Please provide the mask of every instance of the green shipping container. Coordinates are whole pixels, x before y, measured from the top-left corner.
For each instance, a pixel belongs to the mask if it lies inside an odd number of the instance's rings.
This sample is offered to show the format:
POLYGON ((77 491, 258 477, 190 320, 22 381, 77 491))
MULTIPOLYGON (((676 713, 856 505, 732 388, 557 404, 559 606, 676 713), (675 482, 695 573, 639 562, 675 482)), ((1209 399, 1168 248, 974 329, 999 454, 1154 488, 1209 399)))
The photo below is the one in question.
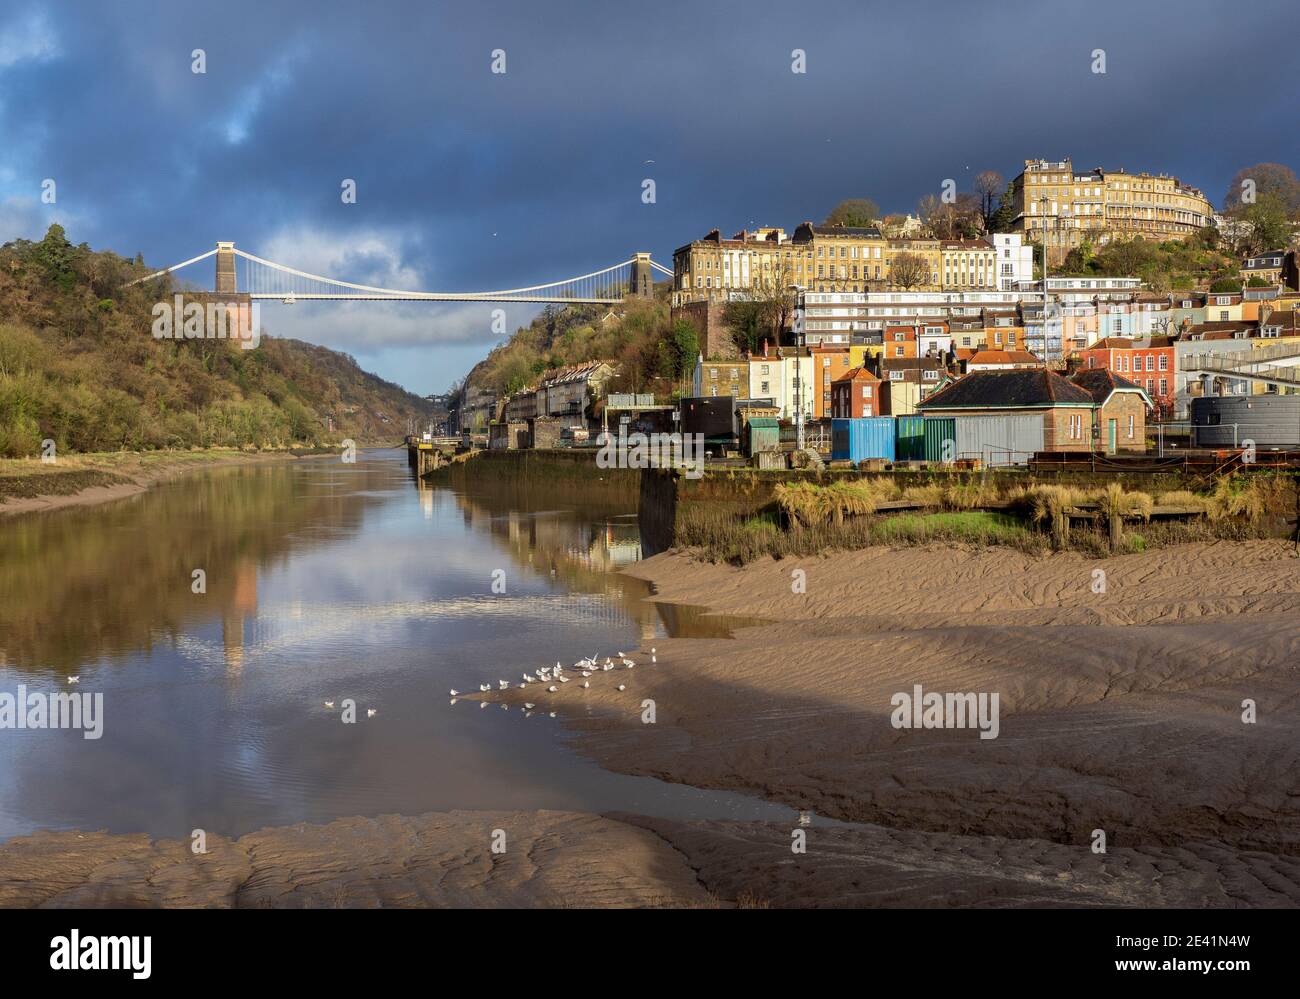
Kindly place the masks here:
POLYGON ((924 418, 924 460, 928 462, 939 462, 952 461, 956 456, 956 420, 952 417, 928 417, 924 418))
POLYGON ((918 461, 925 460, 925 418, 918 415, 896 416, 896 434, 895 461, 918 461))

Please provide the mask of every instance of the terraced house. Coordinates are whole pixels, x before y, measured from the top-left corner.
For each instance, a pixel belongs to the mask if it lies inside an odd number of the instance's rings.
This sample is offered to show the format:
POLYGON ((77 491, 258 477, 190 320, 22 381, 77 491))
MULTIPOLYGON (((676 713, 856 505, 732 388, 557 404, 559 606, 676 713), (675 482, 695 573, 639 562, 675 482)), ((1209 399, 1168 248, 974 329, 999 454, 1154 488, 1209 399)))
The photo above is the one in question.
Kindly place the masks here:
POLYGON ((1012 181, 1016 228, 1027 240, 1047 246, 1049 262, 1058 263, 1086 238, 1095 244, 1104 244, 1114 239, 1138 236, 1154 239, 1184 238, 1213 223, 1214 209, 1202 192, 1168 175, 1097 168, 1084 172, 1076 171, 1071 160, 1050 161, 1025 159, 1023 172, 1012 181))

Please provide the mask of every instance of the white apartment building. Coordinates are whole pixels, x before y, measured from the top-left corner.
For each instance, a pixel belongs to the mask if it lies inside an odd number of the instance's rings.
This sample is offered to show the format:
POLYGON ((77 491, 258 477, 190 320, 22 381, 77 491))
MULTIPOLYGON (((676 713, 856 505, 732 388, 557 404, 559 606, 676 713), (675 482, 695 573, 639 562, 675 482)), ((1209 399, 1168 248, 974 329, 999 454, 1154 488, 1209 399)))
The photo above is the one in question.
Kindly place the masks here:
POLYGON ((1003 291, 1013 291, 1018 283, 1033 281, 1033 247, 1025 244, 1021 233, 1010 234, 990 234, 985 237, 993 246, 996 253, 996 287, 1003 291))
POLYGON ((750 399, 772 398, 773 405, 779 409, 781 418, 794 419, 796 398, 800 398, 805 419, 814 419, 814 359, 810 356, 796 357, 759 356, 751 358, 749 363, 750 399))

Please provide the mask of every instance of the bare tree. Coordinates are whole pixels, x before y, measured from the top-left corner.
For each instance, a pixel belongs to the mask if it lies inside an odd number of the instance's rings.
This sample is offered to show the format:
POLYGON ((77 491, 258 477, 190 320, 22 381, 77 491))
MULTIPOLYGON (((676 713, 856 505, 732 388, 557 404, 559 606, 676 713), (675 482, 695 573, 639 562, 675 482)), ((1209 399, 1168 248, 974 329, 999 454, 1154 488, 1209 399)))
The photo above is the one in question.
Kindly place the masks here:
POLYGON ((1001 196, 1006 186, 1004 178, 997 171, 987 170, 976 175, 973 183, 974 191, 979 200, 979 208, 983 221, 985 232, 992 231, 994 217, 997 212, 1001 196))
POLYGON ((889 281, 893 286, 907 290, 928 283, 931 275, 929 263, 922 255, 903 251, 894 257, 889 274, 889 281))

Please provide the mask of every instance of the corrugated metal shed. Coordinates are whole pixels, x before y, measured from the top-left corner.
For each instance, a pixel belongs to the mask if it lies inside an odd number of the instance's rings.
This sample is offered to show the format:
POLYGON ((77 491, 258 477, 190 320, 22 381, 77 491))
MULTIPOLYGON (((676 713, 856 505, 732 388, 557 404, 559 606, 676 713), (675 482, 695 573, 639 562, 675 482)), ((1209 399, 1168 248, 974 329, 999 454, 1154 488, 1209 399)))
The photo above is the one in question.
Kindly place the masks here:
POLYGON ((832 419, 832 460, 846 460, 857 462, 873 458, 879 458, 891 461, 895 460, 895 432, 893 417, 873 417, 853 419, 832 419))
POLYGON ((956 426, 954 417, 928 417, 924 418, 924 459, 928 462, 952 462, 956 457, 956 426))
POLYGON ((750 456, 766 450, 778 450, 780 446, 780 422, 778 418, 772 417, 750 417, 747 423, 745 442, 745 455, 750 456))
POLYGON ((1191 421, 1193 426, 1194 446, 1206 448, 1245 447, 1244 441, 1253 441, 1257 447, 1300 447, 1300 395, 1256 396, 1247 397, 1215 396, 1191 399, 1191 421))
POLYGON ((1044 419, 1041 414, 1022 415, 955 416, 955 457, 959 459, 980 458, 986 466, 1029 463, 1036 452, 1045 450, 1044 419))
POLYGON ((896 416, 895 455, 897 461, 919 461, 925 459, 925 449, 924 418, 918 415, 896 416))

